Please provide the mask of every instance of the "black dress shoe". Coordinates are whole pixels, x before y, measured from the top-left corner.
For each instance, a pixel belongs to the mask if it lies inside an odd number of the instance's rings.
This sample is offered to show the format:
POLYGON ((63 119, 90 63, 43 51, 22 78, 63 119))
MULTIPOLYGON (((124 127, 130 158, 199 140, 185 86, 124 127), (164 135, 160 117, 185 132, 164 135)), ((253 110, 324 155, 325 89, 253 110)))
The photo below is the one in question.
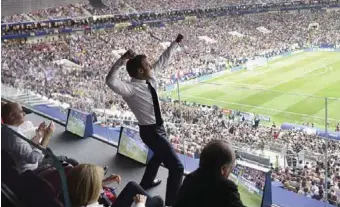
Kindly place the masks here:
POLYGON ((160 179, 156 179, 152 182, 151 187, 155 187, 161 184, 162 180, 160 179))
POLYGON ((162 180, 160 179, 155 179, 151 184, 150 186, 144 187, 144 190, 147 190, 157 186, 161 184, 162 180))

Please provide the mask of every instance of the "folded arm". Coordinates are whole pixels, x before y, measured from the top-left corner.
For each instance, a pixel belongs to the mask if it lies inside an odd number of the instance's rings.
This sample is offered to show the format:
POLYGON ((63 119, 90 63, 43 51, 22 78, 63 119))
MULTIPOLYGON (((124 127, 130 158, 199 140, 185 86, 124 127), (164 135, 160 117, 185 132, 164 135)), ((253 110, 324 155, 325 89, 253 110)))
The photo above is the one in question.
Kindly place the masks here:
POLYGON ((124 97, 128 97, 134 95, 134 90, 132 86, 131 85, 124 82, 119 79, 119 69, 123 66, 126 61, 126 59, 125 58, 121 57, 113 64, 110 71, 106 77, 106 84, 116 93, 124 97))
POLYGON ((154 62, 153 68, 155 71, 156 72, 162 68, 166 67, 168 65, 169 61, 176 50, 178 46, 178 44, 175 40, 174 42, 172 42, 170 46, 166 49, 155 63, 154 62))

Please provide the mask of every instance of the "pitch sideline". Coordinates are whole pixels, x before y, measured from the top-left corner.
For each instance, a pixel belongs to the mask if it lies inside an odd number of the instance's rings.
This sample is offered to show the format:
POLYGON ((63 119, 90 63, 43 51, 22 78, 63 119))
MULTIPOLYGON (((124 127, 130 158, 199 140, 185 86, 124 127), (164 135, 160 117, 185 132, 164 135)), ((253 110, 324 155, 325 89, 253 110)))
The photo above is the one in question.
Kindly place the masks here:
MULTIPOLYGON (((220 100, 207 98, 196 96, 182 94, 182 96, 187 97, 201 99, 209 101, 213 101, 227 104, 231 104, 241 106, 249 107, 259 109, 267 110, 276 112, 280 113, 284 113, 296 115, 299 115, 303 117, 307 117, 324 120, 326 118, 324 117, 323 117, 311 115, 299 113, 287 111, 275 109, 264 107, 256 106, 245 104, 237 103, 233 102, 223 101, 220 100)), ((336 121, 336 119, 328 118, 328 120, 336 121)))

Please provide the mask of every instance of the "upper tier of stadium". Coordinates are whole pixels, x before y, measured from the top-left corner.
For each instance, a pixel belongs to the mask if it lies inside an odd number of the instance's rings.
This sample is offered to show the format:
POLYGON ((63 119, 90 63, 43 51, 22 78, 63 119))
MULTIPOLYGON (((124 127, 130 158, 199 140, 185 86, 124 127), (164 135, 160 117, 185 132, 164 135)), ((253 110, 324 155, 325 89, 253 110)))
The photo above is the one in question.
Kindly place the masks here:
POLYGON ((105 8, 94 8, 88 1, 78 0, 69 1, 48 1, 40 2, 30 1, 29 5, 27 1, 21 2, 23 0, 17 0, 13 5, 13 1, 2 1, 2 23, 24 22, 31 21, 63 18, 72 17, 87 17, 93 15, 121 15, 141 13, 151 13, 149 12, 164 13, 179 12, 185 10, 189 10, 187 14, 196 10, 200 10, 200 13, 203 13, 209 9, 214 9, 217 11, 221 8, 231 6, 238 8, 255 8, 259 7, 277 8, 281 6, 285 7, 296 6, 311 5, 330 6, 339 4, 338 0, 299 1, 285 0, 241 0, 214 0, 210 1, 198 0, 192 1, 188 0, 162 1, 143 0, 133 1, 110 1, 112 0, 103 1, 105 8))

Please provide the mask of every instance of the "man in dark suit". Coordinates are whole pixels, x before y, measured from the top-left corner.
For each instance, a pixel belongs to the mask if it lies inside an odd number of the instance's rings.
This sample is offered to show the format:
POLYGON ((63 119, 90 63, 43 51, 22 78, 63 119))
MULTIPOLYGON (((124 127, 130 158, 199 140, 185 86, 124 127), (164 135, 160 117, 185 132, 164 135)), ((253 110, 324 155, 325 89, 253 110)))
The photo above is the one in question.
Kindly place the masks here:
POLYGON ((186 177, 180 190, 177 201, 174 207, 244 207, 239 195, 237 186, 230 180, 228 178, 235 164, 235 154, 233 149, 227 144, 221 141, 212 141, 202 151, 200 159, 199 168, 187 176, 186 177))

